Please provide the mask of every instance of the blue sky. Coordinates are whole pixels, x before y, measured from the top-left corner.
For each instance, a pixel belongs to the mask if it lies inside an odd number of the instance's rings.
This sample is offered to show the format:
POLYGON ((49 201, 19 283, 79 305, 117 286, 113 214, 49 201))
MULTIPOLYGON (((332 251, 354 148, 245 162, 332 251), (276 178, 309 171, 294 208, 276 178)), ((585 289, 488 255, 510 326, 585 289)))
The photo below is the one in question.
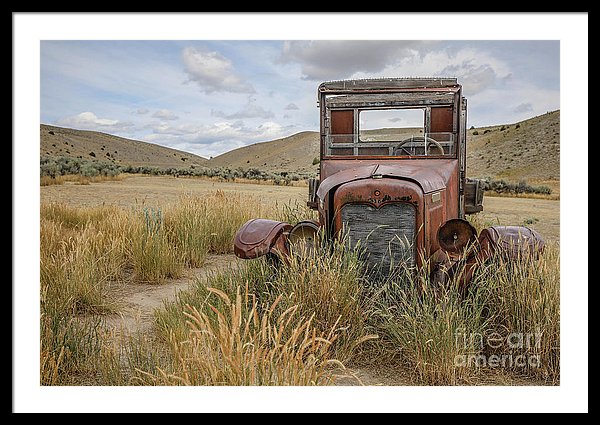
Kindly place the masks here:
POLYGON ((322 40, 267 41, 243 40, 87 41, 40 41, 40 115, 42 123, 98 131, 146 141, 210 157, 244 145, 274 139, 305 130, 318 130, 317 87, 322 81, 351 78, 426 76, 454 76, 462 84, 469 103, 468 125, 478 126, 516 122, 560 108, 560 42, 551 40, 535 41, 466 41, 372 40, 368 41, 322 40))

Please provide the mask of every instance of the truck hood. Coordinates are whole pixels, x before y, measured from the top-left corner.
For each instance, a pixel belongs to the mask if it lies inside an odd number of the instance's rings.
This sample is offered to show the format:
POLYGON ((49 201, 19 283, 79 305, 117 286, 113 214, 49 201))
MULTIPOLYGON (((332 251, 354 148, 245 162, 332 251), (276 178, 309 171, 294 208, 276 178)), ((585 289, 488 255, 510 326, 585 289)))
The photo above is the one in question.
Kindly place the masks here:
POLYGON ((411 164, 408 160, 406 164, 398 165, 378 164, 364 165, 353 168, 345 169, 329 176, 320 183, 317 192, 317 196, 320 200, 324 201, 330 191, 334 188, 344 183, 357 180, 370 178, 377 176, 404 179, 417 183, 425 193, 435 192, 446 188, 450 178, 454 165, 449 162, 445 162, 441 161, 428 167, 424 167, 423 164, 411 164))

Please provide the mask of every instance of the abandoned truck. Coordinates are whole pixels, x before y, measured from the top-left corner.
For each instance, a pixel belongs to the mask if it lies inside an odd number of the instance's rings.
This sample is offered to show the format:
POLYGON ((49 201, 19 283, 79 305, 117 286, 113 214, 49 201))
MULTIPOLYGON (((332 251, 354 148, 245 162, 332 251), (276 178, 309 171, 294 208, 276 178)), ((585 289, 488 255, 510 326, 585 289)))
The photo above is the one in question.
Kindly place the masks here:
POLYGON ((343 237, 352 248, 359 245, 365 265, 379 275, 388 275, 399 268, 430 267, 433 279, 445 281, 456 273, 461 259, 466 268, 461 273, 461 285, 466 285, 477 265, 500 249, 513 257, 525 254, 537 255, 543 248, 543 239, 535 230, 519 226, 498 226, 485 229, 479 234, 464 217, 483 210, 483 190, 478 180, 466 179, 467 99, 462 96, 462 88, 455 78, 387 78, 323 82, 318 88, 318 105, 320 109, 320 152, 319 179, 309 180, 308 206, 318 211, 318 222, 307 220, 293 226, 288 223, 263 219, 251 219, 238 230, 234 242, 234 251, 239 258, 250 259, 265 255, 277 256, 285 261, 292 253, 316 248, 315 242, 319 231, 328 239, 343 237))

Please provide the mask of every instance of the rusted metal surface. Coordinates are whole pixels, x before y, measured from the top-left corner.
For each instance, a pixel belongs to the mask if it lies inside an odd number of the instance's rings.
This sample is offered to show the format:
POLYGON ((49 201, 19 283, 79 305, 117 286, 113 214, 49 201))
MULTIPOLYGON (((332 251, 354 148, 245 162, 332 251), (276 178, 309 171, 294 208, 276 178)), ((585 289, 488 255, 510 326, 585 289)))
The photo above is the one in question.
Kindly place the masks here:
POLYGON ((438 108, 432 108, 430 115, 430 130, 432 133, 445 132, 453 132, 454 126, 454 118, 453 109, 450 107, 440 107, 438 108))
MULTIPOLYGON (((360 235, 370 235, 370 241, 363 240, 362 245, 375 252, 374 255, 382 255, 389 247, 393 248, 410 241, 411 256, 408 265, 413 266, 415 262, 420 263, 417 253, 417 247, 424 245, 424 238, 423 225, 425 214, 423 209, 424 201, 424 195, 421 189, 416 183, 406 180, 399 180, 388 178, 374 179, 370 178, 365 180, 348 181, 337 188, 333 196, 334 211, 333 216, 335 234, 340 236, 345 228, 351 238, 352 245, 356 244, 360 235)), ((378 261, 384 263, 388 260, 395 259, 398 265, 398 259, 393 255, 384 256, 380 259, 371 258, 370 262, 372 266, 378 261)), ((403 253, 398 254, 403 257, 403 253)))
POLYGON ((318 246, 319 238, 318 233, 320 229, 320 223, 312 220, 303 220, 296 224, 289 232, 287 236, 287 246, 290 254, 306 257, 313 255, 318 246))
POLYGON ((264 219, 252 219, 245 223, 237 232, 234 239, 234 252, 237 257, 244 259, 253 259, 267 254, 272 253, 284 256, 288 255, 287 248, 285 241, 286 233, 293 227, 289 223, 264 219))
POLYGON ((438 230, 437 235, 438 242, 441 248, 445 251, 454 254, 459 254, 474 245, 477 240, 477 234, 475 229, 468 221, 460 219, 450 219, 443 224, 438 230))
POLYGON ((240 229, 235 240, 235 253, 242 258, 255 258, 261 255, 276 253, 285 259, 293 252, 313 253, 316 248, 318 230, 325 229, 326 238, 347 237, 351 246, 359 245, 365 249, 364 260, 371 266, 381 265, 389 271, 400 265, 415 267, 431 264, 432 282, 443 283, 456 278, 461 288, 466 288, 478 266, 499 253, 511 260, 527 255, 537 256, 543 250, 544 240, 538 233, 528 228, 516 226, 491 227, 483 230, 478 238, 474 228, 464 219, 465 213, 473 213, 483 210, 482 191, 477 182, 466 180, 466 149, 467 101, 462 95, 462 88, 455 78, 386 78, 382 79, 322 82, 317 91, 320 111, 320 179, 309 181, 309 197, 307 204, 318 211, 319 222, 302 222, 293 227, 289 224, 270 220, 251 220, 240 229), (387 109, 415 109, 422 112, 423 124, 406 136, 405 130, 390 134, 368 130, 361 133, 361 112, 387 109), (432 139, 432 149, 428 149, 428 139, 432 139))
POLYGON ((543 238, 539 232, 529 228, 521 226, 492 226, 481 231, 479 238, 480 250, 482 258, 488 258, 498 253, 512 259, 522 258, 525 256, 530 256, 537 257, 543 250, 545 242, 543 238))
POLYGON ((450 183, 457 183, 452 174, 457 174, 457 161, 449 159, 416 159, 412 160, 400 160, 380 162, 369 160, 332 160, 323 165, 322 178, 317 193, 317 197, 322 200, 331 189, 345 182, 381 176, 413 181, 421 187, 424 193, 439 191, 447 188, 450 183))
POLYGON ((352 110, 341 110, 337 111, 331 111, 331 120, 332 124, 331 129, 331 134, 338 135, 350 135, 354 133, 354 115, 352 110))
MULTIPOLYGON (((478 268, 498 256, 510 261, 525 260, 529 258, 537 259, 543 251, 545 242, 542 236, 535 230, 521 226, 492 226, 481 231, 478 238, 474 240, 470 239, 464 246, 469 248, 463 251, 450 249, 445 251, 441 250, 437 251, 432 257, 433 268, 432 273, 432 281, 436 284, 445 284, 449 281, 455 281, 458 285, 458 289, 463 291, 468 288, 474 275, 478 268)), ((446 232, 441 232, 440 238, 446 237, 451 231, 450 226, 446 232)), ((465 236, 473 232, 473 230, 465 230, 465 236)))

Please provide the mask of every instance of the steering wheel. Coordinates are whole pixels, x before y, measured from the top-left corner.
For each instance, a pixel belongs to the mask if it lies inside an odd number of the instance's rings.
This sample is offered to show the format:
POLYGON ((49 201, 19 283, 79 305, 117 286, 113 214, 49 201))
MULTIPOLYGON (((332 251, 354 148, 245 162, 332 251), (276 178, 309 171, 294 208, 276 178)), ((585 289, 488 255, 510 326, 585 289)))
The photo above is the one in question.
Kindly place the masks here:
MULTIPOLYGON (((399 143, 394 149, 394 155, 398 155, 398 150, 403 150, 408 155, 412 155, 407 149, 403 147, 406 144, 412 142, 425 142, 425 136, 416 136, 404 140, 399 143)), ((435 140, 427 136, 426 147, 428 153, 431 144, 435 145, 433 146, 439 151, 439 155, 444 155, 445 153, 443 148, 441 144, 435 140)))

